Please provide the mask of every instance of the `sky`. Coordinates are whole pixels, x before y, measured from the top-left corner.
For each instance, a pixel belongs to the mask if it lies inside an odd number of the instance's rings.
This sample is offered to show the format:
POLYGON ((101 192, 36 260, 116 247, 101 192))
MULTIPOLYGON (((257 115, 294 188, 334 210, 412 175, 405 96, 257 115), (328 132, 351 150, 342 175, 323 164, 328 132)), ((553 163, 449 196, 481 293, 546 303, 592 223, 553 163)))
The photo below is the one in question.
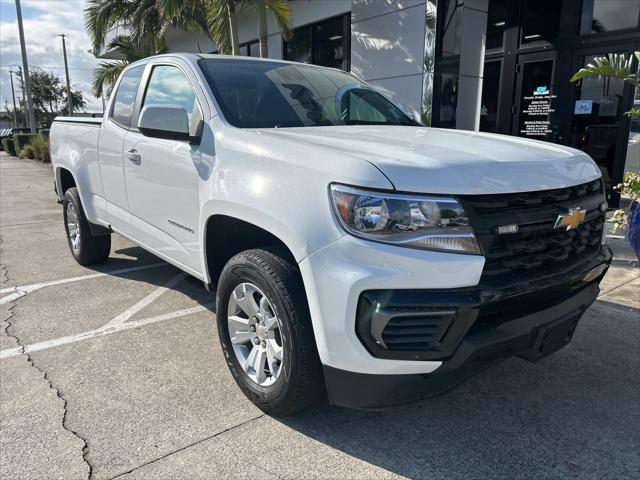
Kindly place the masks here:
MULTIPOLYGON (((86 111, 102 112, 102 102, 91 94, 92 71, 100 62, 88 51, 91 47, 89 38, 84 29, 84 9, 86 0, 22 0, 21 4, 28 62, 30 67, 38 66, 56 74, 64 80, 64 64, 60 34, 65 34, 71 84, 73 88, 81 91, 87 104, 86 111)), ((16 15, 15 0, 0 0, 0 110, 5 110, 5 99, 11 109, 12 103, 9 70, 15 70, 22 64, 16 15)), ((16 89, 16 97, 22 97, 14 75, 14 85, 16 89)))

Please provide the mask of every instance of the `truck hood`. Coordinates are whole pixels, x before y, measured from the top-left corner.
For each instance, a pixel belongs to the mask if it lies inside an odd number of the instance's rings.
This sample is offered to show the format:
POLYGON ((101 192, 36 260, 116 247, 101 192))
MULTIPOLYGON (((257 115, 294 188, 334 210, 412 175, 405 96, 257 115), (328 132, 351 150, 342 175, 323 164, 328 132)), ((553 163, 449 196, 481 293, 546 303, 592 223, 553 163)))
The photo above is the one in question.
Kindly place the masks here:
MULTIPOLYGON (((259 134, 277 137, 326 152, 330 150, 345 157, 345 161, 357 158, 371 162, 389 179, 398 191, 453 194, 472 194, 507 193, 561 188, 591 181, 601 176, 600 170, 590 157, 579 150, 544 142, 503 135, 444 129, 396 126, 329 126, 319 127, 260 129, 259 134)), ((340 172, 335 172, 337 182, 340 172)))

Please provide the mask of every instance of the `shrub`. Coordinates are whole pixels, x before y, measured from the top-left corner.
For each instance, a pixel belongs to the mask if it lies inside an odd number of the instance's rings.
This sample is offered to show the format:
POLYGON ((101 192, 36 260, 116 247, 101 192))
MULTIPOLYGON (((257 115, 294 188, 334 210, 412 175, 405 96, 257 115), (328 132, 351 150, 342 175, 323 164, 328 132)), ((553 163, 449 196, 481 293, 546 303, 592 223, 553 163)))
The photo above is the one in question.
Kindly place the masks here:
POLYGON ((48 137, 49 137, 49 135, 50 129, 41 129, 38 133, 43 136, 48 137))
POLYGON ((49 141, 47 137, 39 135, 32 139, 31 144, 27 146, 33 148, 35 158, 44 162, 50 162, 49 153, 49 141))
POLYGON ((16 152, 19 152, 35 138, 38 135, 29 133, 28 134, 22 133, 17 133, 13 135, 14 147, 16 152))
POLYGON ((12 156, 16 156, 16 152, 14 146, 14 140, 8 137, 6 137, 2 139, 2 143, 4 151, 8 153, 8 154, 12 156))
POLYGON ((36 157, 36 151, 33 145, 29 144, 27 144, 20 152, 24 157, 21 156, 20 158, 35 159, 36 157))

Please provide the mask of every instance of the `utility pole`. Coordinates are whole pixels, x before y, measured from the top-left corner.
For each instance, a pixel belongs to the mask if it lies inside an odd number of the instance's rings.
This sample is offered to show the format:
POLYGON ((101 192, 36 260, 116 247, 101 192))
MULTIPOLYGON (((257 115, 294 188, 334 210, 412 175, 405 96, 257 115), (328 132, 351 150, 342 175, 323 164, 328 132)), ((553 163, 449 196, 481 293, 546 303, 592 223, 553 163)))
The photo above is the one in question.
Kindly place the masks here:
POLYGON ((62 42, 64 61, 66 81, 67 94, 68 106, 68 113, 71 117, 73 114, 72 100, 70 83, 68 65, 66 50, 65 35, 63 34, 57 35, 62 38, 62 42))
POLYGON ((22 98, 18 97, 18 104, 23 116, 24 126, 27 127, 29 126, 29 117, 28 112, 26 106, 26 101, 25 92, 26 92, 24 79, 22 67, 19 66, 17 74, 20 80, 20 87, 22 94, 22 98))
POLYGON ((14 127, 18 128, 17 112, 16 107, 15 90, 14 92, 13 75, 14 71, 10 70, 9 72, 10 76, 11 89, 12 95, 13 105, 14 127))
POLYGON ((29 120, 31 133, 36 133, 36 127, 31 92, 31 85, 27 58, 25 41, 21 9, 20 0, 15 0, 16 6, 16 14, 17 18, 20 42, 23 67, 24 69, 24 79, 26 86, 26 94, 29 113, 29 120))

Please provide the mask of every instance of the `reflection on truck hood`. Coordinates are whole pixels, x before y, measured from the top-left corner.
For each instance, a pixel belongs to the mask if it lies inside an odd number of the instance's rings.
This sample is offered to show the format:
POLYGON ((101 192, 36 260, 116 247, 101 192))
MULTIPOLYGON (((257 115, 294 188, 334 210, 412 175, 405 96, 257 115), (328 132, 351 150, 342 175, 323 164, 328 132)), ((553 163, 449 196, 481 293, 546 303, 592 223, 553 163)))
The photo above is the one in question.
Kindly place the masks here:
MULTIPOLYGON (((371 162, 388 177, 398 191, 452 194, 482 194, 551 189, 580 184, 600 177, 600 171, 591 158, 578 150, 549 143, 508 136, 456 130, 415 127, 389 126, 337 126, 331 127, 282 128, 258 130, 260 134, 278 137, 304 145, 328 148, 347 158, 359 158, 371 162)), ((339 181, 339 172, 335 173, 339 181)))

